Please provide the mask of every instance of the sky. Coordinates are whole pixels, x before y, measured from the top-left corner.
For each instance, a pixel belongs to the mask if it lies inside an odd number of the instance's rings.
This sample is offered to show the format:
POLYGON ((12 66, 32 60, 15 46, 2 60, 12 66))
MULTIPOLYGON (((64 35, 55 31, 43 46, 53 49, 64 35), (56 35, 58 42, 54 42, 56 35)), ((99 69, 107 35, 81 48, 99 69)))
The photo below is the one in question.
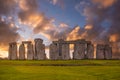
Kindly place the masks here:
POLYGON ((49 46, 52 41, 55 40, 61 39, 68 40, 85 39, 91 41, 93 42, 91 43, 103 43, 101 44, 116 42, 120 42, 119 35, 120 37, 120 0, 0 0, 0 57, 7 57, 8 53, 8 47, 10 42, 16 42, 19 44, 23 41, 29 41, 29 40, 33 42, 35 38, 40 38, 44 40, 44 45, 49 46))

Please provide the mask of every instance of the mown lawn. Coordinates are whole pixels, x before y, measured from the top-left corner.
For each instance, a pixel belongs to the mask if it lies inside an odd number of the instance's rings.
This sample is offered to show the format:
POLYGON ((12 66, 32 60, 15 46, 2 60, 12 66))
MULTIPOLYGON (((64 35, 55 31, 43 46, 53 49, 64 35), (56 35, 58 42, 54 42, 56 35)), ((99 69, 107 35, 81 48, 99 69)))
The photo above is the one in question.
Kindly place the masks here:
POLYGON ((48 61, 50 60, 42 61, 17 61, 1 60, 0 63, 0 80, 120 80, 120 60, 75 60, 59 61, 61 60, 55 61, 48 61))

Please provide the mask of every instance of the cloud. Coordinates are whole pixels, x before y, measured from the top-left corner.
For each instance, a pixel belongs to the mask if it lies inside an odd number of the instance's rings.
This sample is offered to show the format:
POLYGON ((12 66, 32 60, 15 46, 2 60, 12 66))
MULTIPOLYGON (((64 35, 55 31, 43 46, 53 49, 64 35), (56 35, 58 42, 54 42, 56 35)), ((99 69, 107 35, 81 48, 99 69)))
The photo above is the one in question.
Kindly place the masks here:
POLYGON ((61 23, 60 22, 59 27, 66 28, 70 27, 69 26, 69 25, 65 23, 61 23))
POLYGON ((90 30, 94 27, 91 25, 86 25, 84 28, 87 30, 90 30))
POLYGON ((12 27, 11 28, 10 23, 0 22, 0 47, 1 47, 6 50, 6 45, 7 47, 8 43, 16 41, 19 39, 19 34, 15 31, 17 31, 17 28, 16 27, 12 27))
POLYGON ((15 8, 16 4, 16 0, 0 0, 0 15, 7 15, 11 13, 15 8))
POLYGON ((102 7, 106 8, 111 6, 116 2, 118 1, 116 0, 93 0, 91 1, 95 4, 97 4, 101 7, 102 7))
POLYGON ((37 0, 20 0, 18 1, 20 9, 22 9, 24 11, 33 11, 37 10, 38 6, 37 0))
POLYGON ((52 0, 52 2, 55 6, 58 2, 58 0, 52 0))
POLYGON ((36 13, 38 9, 38 7, 37 0, 19 0, 18 3, 19 3, 20 11, 18 12, 18 16, 21 21, 27 21, 27 20, 29 17, 30 16, 34 13, 36 13))
MULTIPOLYGON (((69 40, 73 40, 85 38, 85 39, 90 40, 95 43, 98 43, 102 41, 102 43, 113 42, 119 42, 120 40, 120 38, 117 36, 120 36, 120 12, 119 7, 120 9, 120 0, 84 0, 80 1, 80 3, 75 6, 76 10, 82 14, 86 19, 86 23, 84 27, 83 28, 79 26, 75 26, 73 29, 68 26, 70 25, 63 22, 62 22, 57 25, 55 25, 55 18, 49 18, 43 13, 38 10, 39 7, 38 0, 0 0, 0 47, 4 45, 3 49, 5 49, 9 42, 17 41, 17 40, 22 38, 22 40, 24 40, 23 37, 24 36, 28 38, 30 37, 30 38, 36 35, 42 35, 48 39, 50 41, 62 38, 63 39, 69 40), (109 23, 110 23, 109 27, 108 24, 109 23), (18 28, 16 27, 17 25, 18 27, 18 28), (108 22, 107 24, 106 21, 108 22)), ((55 5, 59 6, 63 8, 65 7, 64 0, 46 0, 48 1, 54 5, 55 5)))
POLYGON ((67 41, 72 40, 81 39, 81 37, 79 33, 80 29, 80 26, 76 26, 75 28, 71 30, 71 31, 68 35, 66 40, 69 40, 67 41))
POLYGON ((111 36, 109 35, 116 34, 120 35, 119 31, 117 30, 120 30, 120 28, 118 26, 120 25, 119 22, 119 16, 120 18, 119 13, 120 13, 118 9, 120 1, 118 0, 92 0, 92 2, 90 1, 83 1, 81 2, 75 7, 77 11, 79 11, 82 15, 86 17, 86 23, 87 25, 91 25, 92 27, 92 29, 88 31, 87 30, 87 35, 88 33, 91 37, 92 38, 88 37, 94 41, 98 40, 99 39, 105 39, 103 41, 106 41, 107 40, 108 43, 109 39, 106 39, 105 38, 105 37, 108 38, 111 36), (104 25, 108 24, 104 22, 108 21, 110 24, 110 25, 105 27, 105 26, 102 26, 103 22, 104 24, 104 25), (104 35, 101 36, 101 34, 103 34, 104 32, 104 35), (100 5, 104 7, 99 7, 100 5))
MULTIPOLYGON (((120 30, 119 32, 120 28, 120 14, 119 16, 120 10, 119 11, 120 5, 120 0, 92 0, 90 1, 88 0, 80 2, 76 7, 75 7, 77 11, 81 13, 82 15, 86 17, 86 25, 91 25, 92 27, 92 29, 88 30, 82 30, 83 32, 82 34, 86 32, 86 36, 84 37, 85 39, 90 40, 95 43, 106 43, 115 42, 120 42, 120 30)), ((119 50, 116 50, 116 48, 119 48, 118 45, 117 45, 114 43, 113 45, 112 43, 114 56, 117 55, 119 55, 119 50)), ((78 34, 81 35, 81 34, 82 33, 78 34)))
POLYGON ((56 26, 52 20, 54 19, 50 18, 52 19, 49 19, 43 15, 42 17, 43 17, 40 23, 34 28, 34 32, 37 33, 43 33, 41 34, 45 33, 43 34, 49 36, 48 38, 49 40, 53 40, 62 38, 65 39, 67 34, 68 34, 71 29, 72 28, 68 27, 68 25, 64 23, 60 23, 60 25, 56 26))
MULTIPOLYGON (((37 0, 28 0, 30 1, 26 0, 22 0, 19 2, 20 10, 18 14, 19 20, 20 25, 21 24, 23 24, 27 26, 31 27, 32 31, 33 29, 33 33, 34 35, 38 34, 42 35, 46 37, 50 40, 54 40, 59 38, 63 38, 65 39, 67 34, 69 33, 70 29, 70 28, 67 24, 63 23, 58 24, 60 25, 55 25, 54 23, 55 19, 53 18, 48 18, 44 13, 40 12, 38 12, 38 7, 37 0), (31 3, 35 3, 33 4, 31 6, 31 3), (27 3, 29 4, 26 4, 27 3), (36 7, 33 7, 34 6, 36 7)), ((56 3, 61 3, 61 1, 59 0, 57 0, 52 2, 55 4, 56 3)))
POLYGON ((54 5, 57 5, 60 6, 63 10, 65 6, 65 1, 63 0, 46 0, 49 2, 54 5))

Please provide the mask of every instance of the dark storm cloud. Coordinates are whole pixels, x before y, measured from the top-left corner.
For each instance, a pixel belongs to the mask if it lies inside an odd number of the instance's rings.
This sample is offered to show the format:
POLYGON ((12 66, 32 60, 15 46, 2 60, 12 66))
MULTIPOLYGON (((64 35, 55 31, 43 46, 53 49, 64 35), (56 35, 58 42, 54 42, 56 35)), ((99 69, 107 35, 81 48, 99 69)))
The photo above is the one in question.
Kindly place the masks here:
MULTIPOLYGON (((108 18, 111 22, 111 26, 109 31, 111 35, 112 34, 118 34, 120 37, 120 0, 119 0, 112 6, 111 13, 108 8, 108 12, 109 10, 108 18)), ((120 41, 120 38, 117 40, 120 41)))
POLYGON ((86 36, 86 38, 94 41, 98 41, 98 43, 100 39, 101 40, 107 42, 109 41, 109 37, 113 34, 117 34, 120 35, 120 31, 119 33, 120 27, 119 28, 120 24, 120 14, 119 16, 120 11, 119 9, 120 5, 120 1, 118 0, 101 0, 103 1, 99 0, 90 0, 92 1, 87 0, 85 1, 80 2, 80 4, 76 6, 76 9, 80 12, 86 17, 86 24, 88 25, 92 25, 93 27, 92 29, 87 31, 88 36, 86 36))
MULTIPOLYGON (((120 42, 120 0, 94 0, 88 1, 90 0, 86 0, 82 2, 80 2, 80 4, 76 6, 76 9, 86 17, 86 25, 92 25, 93 27, 92 29, 87 31, 87 35, 83 38, 85 38, 92 41, 96 43, 102 43, 100 42, 104 43, 115 42, 120 42)), ((114 45, 117 43, 112 43, 114 44, 111 44, 113 48, 113 54, 114 52, 113 56, 120 56, 119 51, 120 50, 118 50, 115 52, 116 49, 119 49, 119 43, 118 45, 114 45)))
POLYGON ((16 7, 15 8, 16 4, 16 1, 14 0, 0 0, 0 46, 1 48, 6 50, 7 47, 9 42, 11 42, 15 41, 19 38, 19 34, 16 32, 17 30, 18 29, 13 26, 10 25, 13 24, 13 22, 8 20, 8 17, 6 16, 11 16, 11 13, 14 13, 14 11, 16 7), (3 18, 4 15, 5 18, 3 18))
POLYGON ((19 37, 19 34, 15 31, 17 31, 17 28, 9 26, 11 25, 4 22, 0 22, 0 46, 5 47, 9 44, 8 43, 15 41, 17 41, 19 37))
POLYGON ((10 12, 15 9, 16 1, 14 0, 0 0, 0 16, 1 14, 4 15, 9 15, 10 12))
POLYGON ((38 7, 37 0, 20 0, 19 3, 20 10, 18 14, 19 19, 23 22, 27 20, 31 15, 37 12, 38 7))

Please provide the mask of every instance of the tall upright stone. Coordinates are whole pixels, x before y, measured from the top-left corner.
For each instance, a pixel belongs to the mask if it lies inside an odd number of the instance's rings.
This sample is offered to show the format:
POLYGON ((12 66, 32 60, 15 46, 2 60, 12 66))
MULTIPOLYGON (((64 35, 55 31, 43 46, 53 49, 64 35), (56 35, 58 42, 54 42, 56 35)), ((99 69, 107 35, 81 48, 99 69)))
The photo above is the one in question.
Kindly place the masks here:
POLYGON ((52 43, 51 45, 50 43, 49 53, 50 59, 53 60, 57 60, 59 55, 58 48, 57 44, 52 43))
POLYGON ((19 59, 21 60, 25 60, 25 47, 23 43, 19 46, 19 59))
POLYGON ((58 59, 66 60, 70 59, 70 52, 69 54, 70 48, 69 50, 69 45, 68 41, 64 41, 63 39, 59 39, 58 41, 53 41, 53 42, 50 47, 51 47, 50 50, 50 52, 52 56, 53 54, 51 52, 54 51, 52 52, 56 54, 54 54, 55 57, 53 58, 58 59), (52 50, 52 46, 57 48, 54 49, 56 50, 52 50))
POLYGON ((40 60, 44 60, 46 58, 45 53, 45 45, 43 44, 43 40, 41 39, 35 39, 35 59, 40 60))
POLYGON ((18 59, 17 58, 17 43, 15 42, 11 43, 9 45, 9 59, 14 60, 18 59))
POLYGON ((88 59, 94 59, 94 46, 92 44, 88 44, 87 46, 87 50, 86 57, 88 59))
POLYGON ((120 42, 110 42, 110 44, 112 47, 112 58, 115 59, 120 59, 120 42))
POLYGON ((62 59, 65 60, 69 60, 70 58, 70 53, 69 44, 62 44, 62 59))
POLYGON ((10 61, 12 58, 12 53, 13 55, 12 50, 12 45, 13 44, 9 43, 9 47, 8 58, 10 61))
POLYGON ((74 59, 84 59, 85 57, 86 48, 86 44, 83 42, 76 42, 74 45, 73 60, 74 59))
POLYGON ((58 51, 58 59, 60 60, 61 59, 62 60, 63 59, 62 55, 63 55, 62 51, 62 47, 63 43, 65 43, 63 39, 59 39, 57 43, 58 51))
POLYGON ((105 57, 104 58, 105 52, 105 46, 103 44, 99 44, 97 45, 96 54, 96 59, 104 59, 105 57))
POLYGON ((106 59, 112 59, 112 47, 108 46, 110 45, 105 45, 105 56, 104 54, 105 58, 106 59))
POLYGON ((34 58, 34 53, 33 46, 31 42, 30 41, 27 45, 27 59, 29 60, 33 60, 34 58))
POLYGON ((104 45, 101 44, 97 45, 96 60, 97 59, 112 59, 112 47, 108 46, 110 45, 104 45))

